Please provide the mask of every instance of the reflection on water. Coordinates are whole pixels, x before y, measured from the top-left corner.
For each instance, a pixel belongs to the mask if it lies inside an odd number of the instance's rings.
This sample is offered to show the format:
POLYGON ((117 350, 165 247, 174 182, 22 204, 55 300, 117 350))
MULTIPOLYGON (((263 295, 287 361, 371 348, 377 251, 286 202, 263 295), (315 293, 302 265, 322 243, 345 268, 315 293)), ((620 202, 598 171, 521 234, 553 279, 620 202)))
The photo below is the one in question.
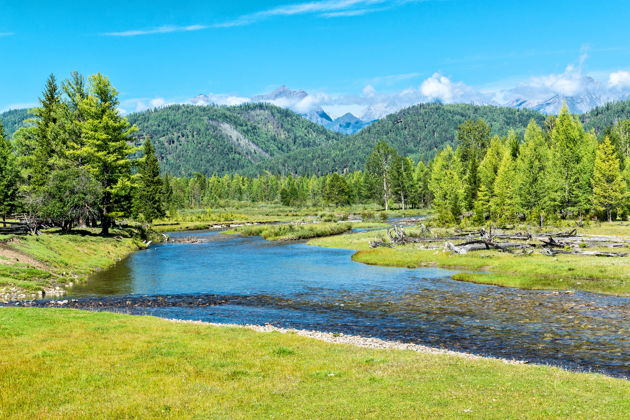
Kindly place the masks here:
MULTIPOLYGON (((161 244, 135 254, 111 269, 97 274, 87 283, 73 288, 72 293, 86 307, 93 307, 93 300, 80 298, 90 296, 113 296, 112 300, 100 299, 102 308, 167 317, 231 323, 271 323, 280 326, 350 333, 413 342, 490 355, 554 364, 576 369, 600 371, 619 376, 630 376, 630 298, 614 297, 585 293, 568 294, 544 291, 528 291, 453 281, 449 276, 452 272, 436 268, 416 269, 376 267, 355 263, 350 260, 353 251, 313 247, 299 243, 287 244, 267 242, 257 238, 232 237, 212 232, 196 232, 208 242, 196 244, 161 244), (146 303, 157 295, 162 297, 159 304, 146 303), (122 305, 114 296, 134 295, 125 299, 122 305)), ((190 231, 175 235, 190 236, 190 231)))

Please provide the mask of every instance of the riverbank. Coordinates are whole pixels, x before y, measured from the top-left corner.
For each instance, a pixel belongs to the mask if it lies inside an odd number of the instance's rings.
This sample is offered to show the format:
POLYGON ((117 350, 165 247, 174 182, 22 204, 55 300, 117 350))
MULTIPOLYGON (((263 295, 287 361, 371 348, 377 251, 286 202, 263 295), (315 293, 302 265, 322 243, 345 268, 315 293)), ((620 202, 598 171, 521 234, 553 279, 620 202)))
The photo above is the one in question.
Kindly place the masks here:
POLYGON ((40 235, 28 236, 0 235, 0 301, 4 301, 16 299, 58 296, 65 294, 66 288, 83 281, 93 272, 109 267, 135 251, 146 247, 134 230, 124 229, 115 229, 109 237, 99 236, 96 230, 82 230, 69 234, 63 234, 56 232, 45 232, 40 235))
POLYGON ((156 318, 60 309, 0 308, 0 418, 99 418, 126 417, 203 418, 229 415, 233 418, 312 418, 314 414, 320 418, 514 418, 623 418, 630 409, 630 382, 597 374, 577 373, 546 366, 509 364, 493 359, 470 359, 455 355, 423 353, 412 351, 371 349, 323 342, 291 333, 261 333, 246 328, 220 327, 190 323, 176 323, 156 318))
MULTIPOLYGON (((509 254, 494 250, 486 250, 460 255, 446 252, 441 249, 423 249, 417 244, 410 244, 389 248, 385 247, 370 249, 370 241, 383 240, 384 232, 364 232, 356 234, 312 239, 308 244, 325 247, 351 249, 357 251, 352 257, 354 261, 375 265, 416 268, 432 266, 466 271, 452 276, 457 280, 528 289, 567 290, 577 290, 615 295, 630 296, 630 257, 605 257, 578 255, 566 255, 546 256, 539 253, 526 254, 509 254)), ((591 226, 578 229, 578 233, 604 235, 620 238, 630 239, 630 226, 619 223, 604 223, 597 226, 591 226)))

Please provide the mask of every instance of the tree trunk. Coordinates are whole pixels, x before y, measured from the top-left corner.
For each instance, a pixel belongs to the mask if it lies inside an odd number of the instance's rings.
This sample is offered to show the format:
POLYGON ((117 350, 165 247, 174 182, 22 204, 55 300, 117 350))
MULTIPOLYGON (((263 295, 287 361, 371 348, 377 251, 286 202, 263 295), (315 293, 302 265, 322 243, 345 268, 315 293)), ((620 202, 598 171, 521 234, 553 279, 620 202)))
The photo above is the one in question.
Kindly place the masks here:
POLYGON ((103 215, 101 221, 101 229, 102 227, 101 235, 105 236, 109 234, 109 230, 111 226, 111 219, 107 216, 103 215))

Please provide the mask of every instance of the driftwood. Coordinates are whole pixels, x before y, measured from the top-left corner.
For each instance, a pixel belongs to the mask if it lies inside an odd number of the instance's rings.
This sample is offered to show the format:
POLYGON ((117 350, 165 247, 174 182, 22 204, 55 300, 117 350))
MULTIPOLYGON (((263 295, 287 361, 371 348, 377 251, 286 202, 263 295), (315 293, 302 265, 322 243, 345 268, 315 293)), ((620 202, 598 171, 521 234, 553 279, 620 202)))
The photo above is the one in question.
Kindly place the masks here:
POLYGON ((394 226, 387 230, 387 239, 374 240, 370 244, 370 248, 385 247, 391 247, 413 243, 420 246, 425 249, 443 249, 448 252, 459 254, 465 254, 469 252, 487 250, 496 250, 513 254, 518 250, 523 254, 531 254, 537 248, 543 255, 554 256, 560 254, 611 257, 628 257, 630 253, 601 251, 586 251, 579 248, 598 247, 630 247, 630 240, 607 236, 591 236, 577 235, 577 229, 561 232, 534 234, 527 232, 514 232, 504 233, 500 231, 492 231, 493 228, 476 230, 460 230, 453 234, 441 237, 433 236, 428 236, 429 230, 425 228, 421 231, 421 236, 410 236, 399 226, 394 226), (431 246, 432 243, 444 243, 443 247, 439 246, 431 246))

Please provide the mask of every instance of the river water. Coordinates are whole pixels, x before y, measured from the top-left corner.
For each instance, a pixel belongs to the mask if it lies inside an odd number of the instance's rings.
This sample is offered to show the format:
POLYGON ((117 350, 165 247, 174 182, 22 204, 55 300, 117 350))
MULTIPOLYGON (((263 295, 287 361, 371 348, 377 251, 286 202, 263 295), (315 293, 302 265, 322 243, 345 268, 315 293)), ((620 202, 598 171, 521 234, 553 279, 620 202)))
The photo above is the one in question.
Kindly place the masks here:
POLYGON ((159 244, 134 254, 111 269, 97 274, 89 281, 72 289, 68 298, 77 300, 73 306, 212 322, 250 324, 272 324, 277 326, 345 333, 411 342, 473 353, 554 365, 576 370, 600 372, 615 376, 630 377, 630 298, 578 292, 572 293, 521 290, 454 281, 449 276, 454 272, 435 268, 410 269, 369 266, 351 261, 353 251, 315 247, 300 243, 268 242, 256 237, 247 238, 224 235, 217 232, 187 232, 173 235, 201 236, 206 242, 193 244, 171 243, 159 244))

